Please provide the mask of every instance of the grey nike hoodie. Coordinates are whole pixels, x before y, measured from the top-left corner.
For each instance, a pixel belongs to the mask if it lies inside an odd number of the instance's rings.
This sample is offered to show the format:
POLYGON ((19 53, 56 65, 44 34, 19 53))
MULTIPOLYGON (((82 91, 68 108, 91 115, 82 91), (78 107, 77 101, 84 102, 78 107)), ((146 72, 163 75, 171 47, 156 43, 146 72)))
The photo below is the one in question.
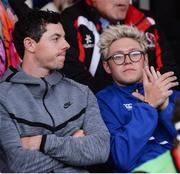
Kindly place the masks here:
POLYGON ((3 160, 8 167, 9 171, 14 172, 83 172, 87 172, 86 167, 95 164, 104 163, 108 158, 110 147, 109 133, 100 115, 99 109, 95 97, 87 87, 64 77, 58 71, 54 71, 48 76, 44 78, 37 78, 27 75, 18 65, 17 69, 9 68, 6 72, 0 84, 0 148, 2 149, 4 156, 3 160), (37 135, 43 135, 40 147, 40 150, 29 150, 22 147, 20 140, 21 137, 34 136, 37 135), (78 129, 83 129, 85 133, 84 137, 75 138, 71 135, 78 129))

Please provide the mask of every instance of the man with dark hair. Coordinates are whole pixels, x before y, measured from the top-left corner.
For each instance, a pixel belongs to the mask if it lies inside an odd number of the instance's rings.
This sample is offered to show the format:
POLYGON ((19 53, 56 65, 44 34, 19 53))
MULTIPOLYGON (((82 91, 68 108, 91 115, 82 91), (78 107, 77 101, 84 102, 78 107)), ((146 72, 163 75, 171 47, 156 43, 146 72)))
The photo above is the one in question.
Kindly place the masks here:
POLYGON ((19 52, 23 59, 22 64, 17 66, 17 69, 10 68, 6 71, 0 84, 0 116, 1 120, 0 133, 0 144, 3 154, 3 161, 7 164, 8 172, 31 172, 35 173, 44 172, 87 172, 88 166, 103 163, 107 160, 109 153, 109 133, 102 120, 99 111, 95 97, 87 87, 64 77, 57 69, 61 69, 64 65, 65 55, 69 45, 65 39, 65 35, 58 13, 32 10, 27 17, 19 19, 15 26, 13 34, 13 38, 15 42, 15 46, 20 45, 22 52, 19 52))
POLYGON ((13 33, 13 41, 20 57, 23 58, 25 49, 24 42, 23 42, 25 37, 30 37, 38 43, 41 38, 41 37, 46 30, 47 30, 46 25, 49 23, 57 24, 61 22, 61 17, 55 13, 49 13, 52 15, 47 15, 46 13, 40 12, 42 13, 39 13, 36 11, 30 10, 27 14, 29 14, 26 16, 21 17, 23 18, 19 18, 20 22, 17 23, 13 33), (31 17, 32 16, 31 18, 27 18, 30 13, 31 17), (41 14, 42 17, 40 18, 39 19, 39 14, 41 14))

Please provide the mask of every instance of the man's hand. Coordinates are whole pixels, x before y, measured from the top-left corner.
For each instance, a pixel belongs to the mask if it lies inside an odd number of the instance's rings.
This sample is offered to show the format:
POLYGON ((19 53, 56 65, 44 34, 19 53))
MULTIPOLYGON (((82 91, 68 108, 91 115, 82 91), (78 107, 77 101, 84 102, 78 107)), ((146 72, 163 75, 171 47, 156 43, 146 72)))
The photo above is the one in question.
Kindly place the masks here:
MULTIPOLYGON (((25 137, 21 138, 21 143, 23 148, 31 150, 38 150, 40 149, 40 145, 42 140, 42 135, 36 135, 38 136, 25 137)), ((76 138, 85 136, 85 135, 84 131, 80 129, 81 130, 78 130, 71 135, 76 138)))
POLYGON ((83 130, 81 129, 76 131, 71 135, 76 138, 85 136, 85 134, 83 130))
POLYGON ((23 147, 23 148, 31 150, 39 150, 40 148, 41 141, 42 139, 42 135, 36 135, 38 136, 25 137, 21 138, 21 143, 23 147))
POLYGON ((149 68, 151 69, 151 72, 147 66, 143 71, 143 78, 144 92, 144 96, 136 92, 135 91, 132 95, 143 101, 147 102, 148 103, 152 106, 154 107, 162 110, 166 108, 169 102, 168 98, 172 93, 172 92, 171 88, 178 85, 178 84, 179 83, 174 81, 178 78, 175 77, 173 72, 169 72, 165 73, 162 75, 158 72, 155 71, 153 67, 149 68))

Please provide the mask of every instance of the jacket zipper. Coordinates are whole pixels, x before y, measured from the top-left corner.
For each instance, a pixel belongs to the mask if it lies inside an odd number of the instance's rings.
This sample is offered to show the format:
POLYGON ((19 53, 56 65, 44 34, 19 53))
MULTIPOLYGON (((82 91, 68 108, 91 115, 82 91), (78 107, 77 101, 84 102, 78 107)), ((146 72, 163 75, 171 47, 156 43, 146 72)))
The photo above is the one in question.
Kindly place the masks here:
POLYGON ((44 81, 46 89, 45 90, 42 101, 43 101, 43 105, 46 111, 49 115, 52 121, 53 127, 52 133, 56 132, 55 131, 55 122, 51 114, 47 108, 45 102, 45 98, 47 94, 48 90, 48 86, 47 82, 44 78, 40 78, 44 81))

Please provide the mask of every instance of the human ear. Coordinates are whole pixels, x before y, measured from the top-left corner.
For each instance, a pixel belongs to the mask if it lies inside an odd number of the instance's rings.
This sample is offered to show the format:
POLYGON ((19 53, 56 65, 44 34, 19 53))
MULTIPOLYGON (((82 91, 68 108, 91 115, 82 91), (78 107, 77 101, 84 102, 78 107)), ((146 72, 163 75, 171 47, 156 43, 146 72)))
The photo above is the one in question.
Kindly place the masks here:
POLYGON ((27 37, 24 39, 24 44, 25 50, 30 51, 28 52, 34 53, 36 44, 35 40, 31 39, 33 38, 27 37))
POLYGON ((103 66, 105 70, 108 74, 111 74, 111 69, 107 61, 103 61, 103 66))

